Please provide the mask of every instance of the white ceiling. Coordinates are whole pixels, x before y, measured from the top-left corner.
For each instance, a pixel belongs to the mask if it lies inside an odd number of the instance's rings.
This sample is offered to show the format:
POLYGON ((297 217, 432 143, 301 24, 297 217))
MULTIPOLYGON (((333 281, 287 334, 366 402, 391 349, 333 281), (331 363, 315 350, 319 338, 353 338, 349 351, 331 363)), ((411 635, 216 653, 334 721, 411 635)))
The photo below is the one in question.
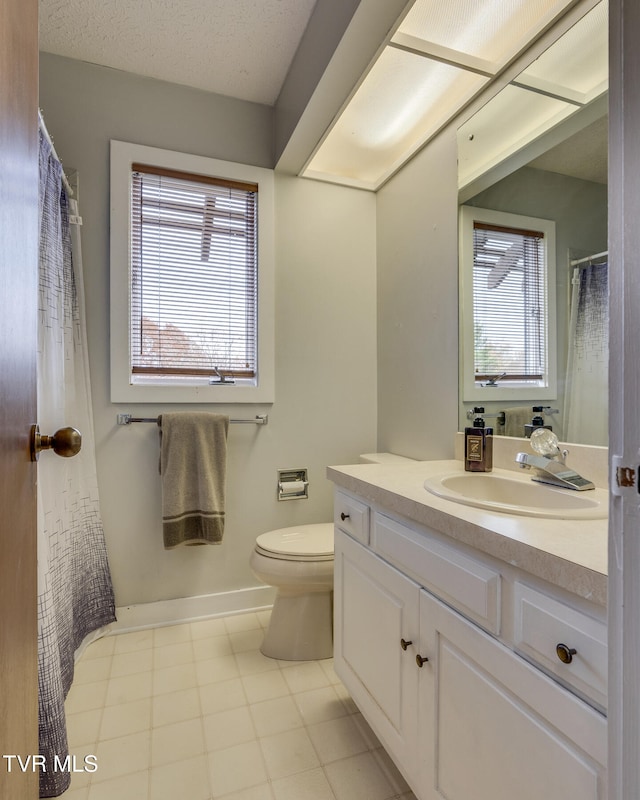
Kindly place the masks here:
MULTIPOLYGON (((316 5, 322 10, 322 0, 39 0, 40 28, 40 49, 46 52, 270 106, 275 104, 299 44, 316 5)), ((353 54, 362 43, 364 30, 371 41, 371 54, 395 30, 399 13, 407 0, 372 0, 352 35, 334 37, 347 52, 348 64, 341 60, 336 67, 346 83, 337 92, 338 105, 316 124, 305 147, 315 148, 323 132, 332 131, 331 115, 337 112, 341 98, 359 81, 360 73, 349 76, 349 70, 358 69, 353 54), (388 3, 389 12, 381 13, 388 3)), ((606 182, 606 126, 595 126, 531 166, 606 182), (589 175, 583 175, 585 163, 589 165, 589 175)), ((421 0, 415 5, 418 10, 426 5, 438 11, 470 2, 473 6, 478 0, 450 0, 445 8, 439 0, 421 0)), ((303 148, 305 153, 298 153, 293 171, 298 172, 307 160, 310 150, 303 148)), ((324 29, 334 19, 316 16, 314 21, 324 29)), ((535 0, 548 5, 565 5, 569 0, 535 0)), ((338 170, 333 177, 329 169, 324 179, 341 181, 338 170)), ((366 71, 371 56, 367 56, 360 67, 366 71)), ((375 108, 378 104, 369 102, 365 106, 375 108)), ((572 48, 580 54, 583 46, 572 48)))
POLYGON ((314 7, 316 0, 39 0, 40 28, 40 50, 47 52, 266 105, 274 105, 314 7))
POLYGON ((532 167, 606 185, 608 181, 608 117, 604 116, 528 164, 532 167))

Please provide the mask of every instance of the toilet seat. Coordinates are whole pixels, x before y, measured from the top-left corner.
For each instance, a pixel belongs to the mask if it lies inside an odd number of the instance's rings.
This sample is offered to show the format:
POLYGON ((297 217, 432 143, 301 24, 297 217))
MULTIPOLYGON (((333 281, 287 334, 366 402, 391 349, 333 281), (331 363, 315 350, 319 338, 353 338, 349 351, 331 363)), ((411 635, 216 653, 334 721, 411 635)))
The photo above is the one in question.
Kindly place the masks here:
POLYGON ((333 523, 320 523, 290 527, 269 531, 257 536, 255 550, 266 557, 283 560, 307 562, 330 561, 334 559, 334 534, 333 523))

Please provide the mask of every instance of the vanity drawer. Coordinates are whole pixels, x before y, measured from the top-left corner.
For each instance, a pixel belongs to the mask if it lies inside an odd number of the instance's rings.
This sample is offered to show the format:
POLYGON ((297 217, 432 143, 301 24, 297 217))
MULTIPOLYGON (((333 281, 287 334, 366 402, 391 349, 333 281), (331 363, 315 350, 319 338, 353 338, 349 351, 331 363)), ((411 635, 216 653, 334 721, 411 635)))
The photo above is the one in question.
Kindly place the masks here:
POLYGON ((515 613, 514 624, 514 644, 515 648, 582 695, 590 698, 602 708, 607 709, 607 631, 606 624, 539 591, 517 581, 514 585, 515 613), (556 648, 562 644, 559 655, 556 648), (565 664, 561 656, 569 662, 565 664))
POLYGON ((372 529, 372 548, 383 558, 399 568, 436 596, 491 633, 500 634, 500 589, 501 577, 499 572, 422 532, 418 532, 379 513, 374 513, 372 529))
POLYGON ((340 491, 336 491, 334 497, 334 525, 365 545, 369 545, 369 515, 370 511, 369 507, 350 496, 340 491))

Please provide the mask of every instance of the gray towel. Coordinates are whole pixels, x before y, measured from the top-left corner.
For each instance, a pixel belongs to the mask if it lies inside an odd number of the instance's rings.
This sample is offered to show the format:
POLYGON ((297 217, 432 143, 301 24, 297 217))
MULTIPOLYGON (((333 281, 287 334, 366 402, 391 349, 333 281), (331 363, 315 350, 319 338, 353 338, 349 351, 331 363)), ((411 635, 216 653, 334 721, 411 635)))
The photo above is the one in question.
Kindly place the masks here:
POLYGON ((162 510, 164 546, 170 550, 179 545, 220 544, 223 538, 225 515, 226 456, 229 417, 217 413, 165 413, 157 420, 160 427, 160 469, 162 485, 162 510))

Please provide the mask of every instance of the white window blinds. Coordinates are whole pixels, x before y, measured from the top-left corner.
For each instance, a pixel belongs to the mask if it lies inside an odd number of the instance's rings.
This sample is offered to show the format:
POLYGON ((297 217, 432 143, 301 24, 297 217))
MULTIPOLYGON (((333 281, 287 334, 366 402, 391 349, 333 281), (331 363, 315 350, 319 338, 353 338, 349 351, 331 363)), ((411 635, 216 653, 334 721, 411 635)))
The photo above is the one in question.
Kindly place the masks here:
POLYGON ((547 273, 545 261, 544 233, 538 231, 522 230, 474 221, 473 240, 474 379, 479 383, 501 374, 501 384, 510 381, 538 383, 547 376, 547 273))
POLYGON ((133 164, 131 188, 131 362, 132 382, 139 376, 212 376, 216 374, 238 378, 254 378, 257 371, 257 185, 180 172, 141 164, 133 164))

